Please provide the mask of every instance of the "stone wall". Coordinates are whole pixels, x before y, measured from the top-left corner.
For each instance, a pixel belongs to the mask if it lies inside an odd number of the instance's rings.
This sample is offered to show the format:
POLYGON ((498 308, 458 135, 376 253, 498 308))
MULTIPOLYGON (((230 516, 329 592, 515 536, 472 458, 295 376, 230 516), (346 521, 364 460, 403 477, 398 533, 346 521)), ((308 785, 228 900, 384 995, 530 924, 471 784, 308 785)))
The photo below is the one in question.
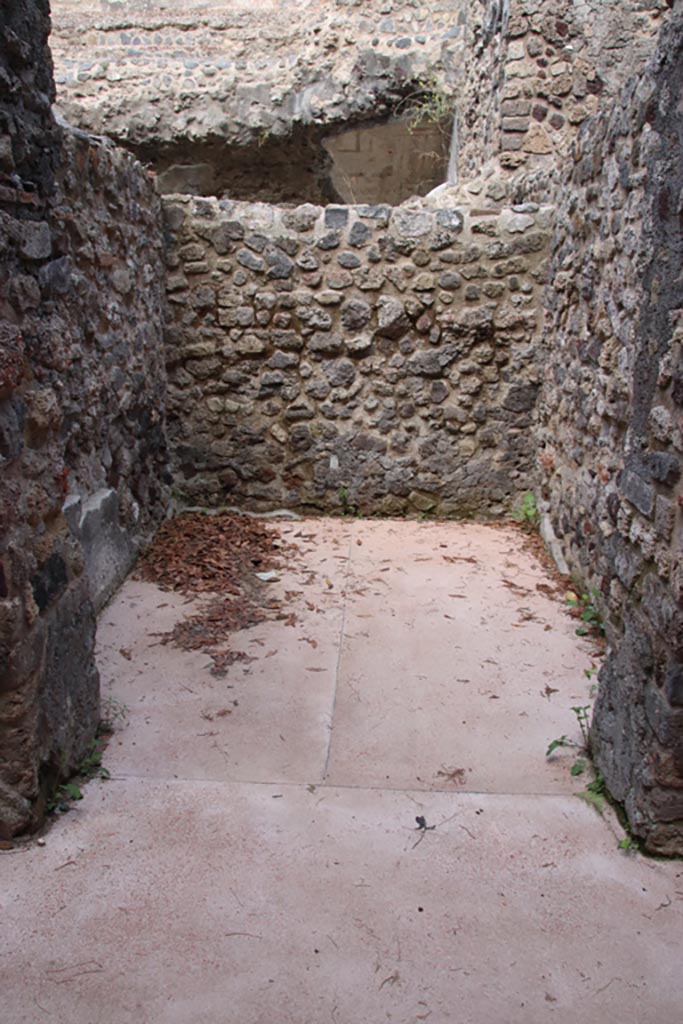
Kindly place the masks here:
POLYGON ((464 196, 475 194, 494 203, 529 200, 551 203, 560 184, 557 175, 581 125, 619 94, 629 77, 645 64, 671 4, 669 0, 560 0, 551 4, 536 0, 471 0, 467 20, 467 50, 477 59, 468 61, 458 92, 460 131, 460 179, 464 181, 464 196))
POLYGON ((47 1, 4 5, 0 11, 0 78, 6 85, 0 127, 0 599, 0 834, 14 833, 40 820, 47 789, 78 763, 90 743, 99 719, 99 683, 94 660, 95 610, 130 566, 137 545, 152 531, 166 505, 161 476, 165 460, 163 428, 164 380, 161 340, 163 290, 158 201, 140 166, 127 154, 78 134, 58 129, 51 116, 52 85, 47 36, 47 1))
POLYGON ((550 5, 535 0, 513 0, 508 28, 500 112, 500 144, 503 166, 514 169, 522 165, 532 167, 566 153, 579 125, 588 117, 598 111, 602 94, 611 97, 618 93, 635 69, 642 66, 651 50, 668 4, 663 0, 621 0, 605 4, 599 0, 561 0, 550 5))
POLYGON ((52 260, 42 267, 41 317, 50 329, 40 353, 45 365, 42 379, 55 389, 64 462, 65 515, 84 552, 92 597, 98 610, 127 572, 141 546, 151 537, 167 506, 169 477, 165 429, 166 390, 163 341, 165 278, 160 203, 144 170, 129 154, 104 140, 68 130, 64 132, 58 188, 52 202, 52 260))
POLYGON ((540 464, 550 516, 572 567, 596 588, 609 639, 608 659, 601 675, 593 734, 597 763, 615 797, 625 803, 631 825, 653 851, 672 853, 683 849, 683 553, 681 463, 683 452, 683 293, 680 282, 681 255, 680 199, 683 182, 683 124, 679 103, 683 82, 683 4, 663 31, 659 51, 648 71, 630 82, 612 112, 588 121, 577 138, 558 213, 556 245, 548 294, 546 374, 543 390, 540 464))
MULTIPOLYGON (((510 5, 509 0, 468 0, 466 28, 466 50, 469 58, 464 62, 459 84, 456 116, 458 181, 472 181, 491 160, 497 156, 500 144, 499 133, 501 90, 504 80, 505 59, 507 51, 507 29, 510 5)), ((504 189, 497 197, 494 202, 506 195, 504 189)))
POLYGON ((228 138, 237 145, 258 140, 265 131, 282 140, 296 122, 332 123, 382 115, 382 95, 390 82, 395 86, 426 74, 440 64, 443 74, 455 75, 462 62, 467 0, 388 0, 277 0, 225 3, 220 0, 163 3, 152 0, 125 0, 103 5, 96 0, 53 0, 54 33, 51 39, 61 110, 75 123, 92 131, 106 132, 123 143, 163 146, 177 139, 201 141, 211 138, 228 138))
POLYGON ((173 451, 175 485, 183 498, 197 504, 232 504, 260 510, 281 506, 311 511, 338 510, 346 504, 369 514, 426 511, 444 515, 501 514, 517 493, 528 488, 533 463, 531 433, 539 377, 536 365, 540 303, 552 212, 533 206, 493 211, 439 209, 417 202, 400 206, 303 206, 293 209, 181 197, 164 200, 168 239, 170 321, 166 336, 169 373, 169 435, 173 451))

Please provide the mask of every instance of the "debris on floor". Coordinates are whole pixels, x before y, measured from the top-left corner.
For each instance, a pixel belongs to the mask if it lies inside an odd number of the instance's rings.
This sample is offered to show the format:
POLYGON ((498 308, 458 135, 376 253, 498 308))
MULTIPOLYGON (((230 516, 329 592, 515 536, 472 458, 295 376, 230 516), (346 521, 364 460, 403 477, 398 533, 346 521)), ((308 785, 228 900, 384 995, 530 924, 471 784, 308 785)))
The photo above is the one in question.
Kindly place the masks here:
POLYGON ((277 581, 286 559, 291 562, 300 552, 296 545, 284 541, 276 526, 249 517, 226 513, 212 515, 194 512, 183 514, 164 524, 150 548, 140 561, 136 576, 165 590, 174 590, 189 595, 206 595, 199 608, 176 624, 172 630, 158 635, 161 643, 172 643, 185 650, 201 650, 209 654, 213 662, 212 673, 221 675, 233 662, 251 660, 245 653, 232 650, 228 644, 230 634, 273 618, 285 618, 290 622, 293 614, 286 601, 273 595, 269 587, 267 597, 261 584, 277 581))

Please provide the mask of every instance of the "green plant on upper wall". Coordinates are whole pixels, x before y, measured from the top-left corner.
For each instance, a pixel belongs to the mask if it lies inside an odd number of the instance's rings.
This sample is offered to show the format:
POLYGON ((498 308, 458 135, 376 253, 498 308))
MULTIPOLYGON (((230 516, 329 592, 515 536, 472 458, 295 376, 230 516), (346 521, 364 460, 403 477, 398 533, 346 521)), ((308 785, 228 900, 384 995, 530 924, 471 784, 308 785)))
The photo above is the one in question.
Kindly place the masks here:
POLYGON ((395 108, 394 112, 397 116, 408 113, 408 130, 412 133, 424 125, 432 125, 450 133, 454 112, 454 98, 446 92, 442 84, 434 73, 415 78, 413 91, 403 98, 395 108))
POLYGON ((260 150, 271 138, 272 132, 272 127, 265 127, 260 130, 257 139, 257 146, 260 150))
POLYGON ((453 116, 453 98, 445 92, 442 85, 434 75, 430 75, 417 80, 418 90, 410 107, 411 115, 409 126, 411 131, 426 123, 438 126, 451 121, 453 116))

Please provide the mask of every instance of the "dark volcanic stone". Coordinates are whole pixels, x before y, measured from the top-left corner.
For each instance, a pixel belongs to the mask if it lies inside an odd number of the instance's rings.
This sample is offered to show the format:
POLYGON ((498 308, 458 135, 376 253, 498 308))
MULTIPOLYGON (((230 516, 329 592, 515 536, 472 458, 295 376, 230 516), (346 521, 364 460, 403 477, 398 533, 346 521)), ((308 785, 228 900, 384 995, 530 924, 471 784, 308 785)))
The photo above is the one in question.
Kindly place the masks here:
POLYGON ((62 593, 66 587, 68 580, 65 562, 59 553, 53 552, 41 566, 36 574, 32 577, 31 582, 34 599, 40 611, 44 612, 54 599, 62 593))
POLYGON ((330 206, 325 209, 324 216, 324 223, 326 228, 342 228, 348 223, 349 215, 348 207, 336 207, 330 206))
POLYGON ((265 269, 264 260, 260 257, 255 255, 247 249, 240 249, 236 256, 237 261, 244 267, 255 272, 262 273, 265 269))
POLYGON ((365 301, 358 299, 352 299, 345 303, 342 309, 341 316, 342 322, 345 328, 350 331, 356 331, 361 329, 369 323, 372 313, 371 308, 365 301))
POLYGON ((323 363, 323 370, 330 384, 334 387, 349 387, 353 382, 356 375, 356 371, 353 363, 347 359, 342 359, 332 362, 323 363))
POLYGON ((366 244, 368 240, 371 236, 371 232, 367 225, 366 225, 361 222, 357 222, 352 225, 349 237, 349 244, 355 247, 361 247, 366 244))

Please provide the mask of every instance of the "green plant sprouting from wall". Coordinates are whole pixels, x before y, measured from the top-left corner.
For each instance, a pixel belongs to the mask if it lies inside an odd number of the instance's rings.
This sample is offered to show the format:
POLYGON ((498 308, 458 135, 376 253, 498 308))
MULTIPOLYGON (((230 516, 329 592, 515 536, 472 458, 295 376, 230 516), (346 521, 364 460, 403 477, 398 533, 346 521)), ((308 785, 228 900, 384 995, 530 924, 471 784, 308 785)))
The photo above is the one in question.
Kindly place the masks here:
MULTIPOLYGON (((119 727, 125 724, 128 716, 128 707, 114 697, 106 696, 101 701, 101 717, 96 734, 69 780, 55 782, 48 792, 46 800, 46 809, 49 814, 58 810, 64 812, 68 811, 70 804, 83 798, 82 784, 94 778, 105 780, 110 779, 110 772, 103 764, 103 755, 108 737, 119 727)), ((65 757, 62 756, 58 779, 65 779, 65 757)))
POLYGON ((605 633, 605 627, 598 606, 600 595, 598 590, 594 588, 588 593, 568 596, 567 604, 578 612, 583 624, 575 630, 577 636, 591 636, 602 637, 605 633))
MULTIPOLYGON (((551 741, 546 751, 546 757, 550 757, 554 751, 561 747, 575 748, 584 753, 587 757, 591 757, 590 720, 590 705, 578 705, 571 708, 575 715, 581 734, 582 739, 580 743, 571 739, 565 734, 551 741)), ((579 758, 571 770, 571 774, 576 775, 581 774, 585 767, 585 759, 579 758), (577 768, 580 763, 583 767, 577 768)))
POLYGON ((453 116, 453 98, 447 94, 435 75, 430 75, 417 79, 418 88, 410 101, 410 116, 409 127, 412 132, 424 124, 439 126, 451 121, 453 116))
POLYGON ((394 114, 398 117, 406 115, 408 120, 408 128, 411 134, 426 126, 436 127, 444 137, 450 138, 454 114, 454 97, 447 92, 436 74, 431 73, 413 80, 414 88, 394 107, 394 114))
POLYGON ((48 813, 58 810, 65 811, 69 809, 69 803, 83 799, 82 783, 96 777, 106 780, 110 778, 110 772, 102 764, 103 747, 101 738, 95 738, 91 742, 86 752, 77 767, 71 780, 57 784, 47 796, 46 807, 48 813))
MULTIPOLYGON (((614 810, 618 819, 626 834, 617 844, 619 849, 628 852, 640 851, 641 847, 639 840, 631 833, 624 807, 610 796, 606 782, 600 771, 593 765, 594 778, 586 785, 585 789, 575 795, 603 815, 608 803, 614 810)), ((551 741, 546 751, 546 758, 550 757, 559 747, 574 748, 578 753, 570 768, 570 773, 573 777, 582 776, 592 762, 591 725, 591 705, 576 705, 571 707, 581 734, 581 741, 572 740, 565 734, 551 741)), ((593 665, 590 670, 585 671, 586 678, 590 679, 596 669, 593 665)))
POLYGON ((536 532, 539 527, 541 518, 535 495, 531 492, 527 492, 522 497, 519 502, 518 506, 513 513, 513 519, 522 526, 522 528, 529 532, 536 532))
POLYGON ((338 489, 338 496, 341 507, 342 515, 347 516, 357 516, 360 514, 358 505, 352 501, 348 484, 342 483, 338 489))

